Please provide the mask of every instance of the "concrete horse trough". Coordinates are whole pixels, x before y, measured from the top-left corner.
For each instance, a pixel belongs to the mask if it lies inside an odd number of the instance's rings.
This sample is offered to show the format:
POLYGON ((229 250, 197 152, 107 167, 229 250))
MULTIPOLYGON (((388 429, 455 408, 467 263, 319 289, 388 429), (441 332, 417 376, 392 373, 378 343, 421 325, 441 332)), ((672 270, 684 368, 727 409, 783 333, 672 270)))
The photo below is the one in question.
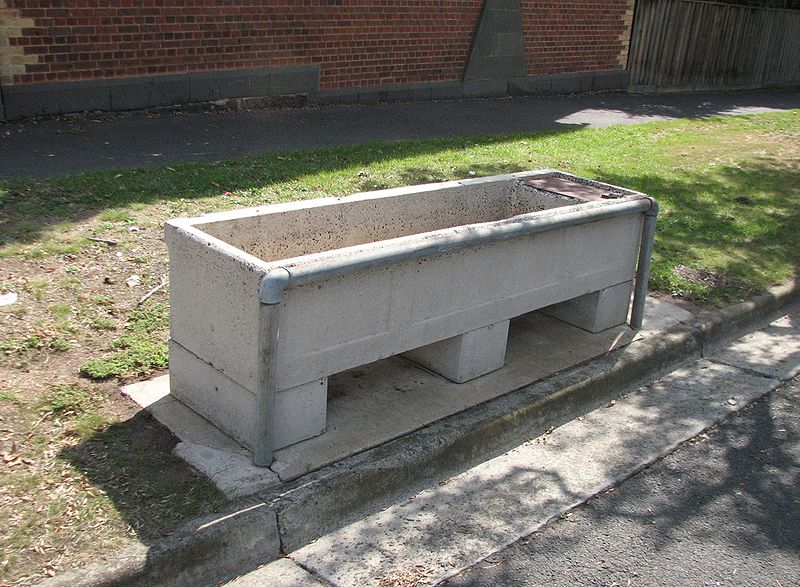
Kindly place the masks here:
POLYGON ((641 193, 548 170, 378 191, 343 197, 289 203, 169 221, 165 230, 170 256, 171 309, 170 388, 173 395, 254 452, 255 464, 270 465, 275 450, 323 433, 326 425, 327 376, 398 354, 457 383, 472 379, 503 367, 509 319, 538 309, 594 333, 626 322, 634 288, 631 327, 641 326, 657 204, 641 193))

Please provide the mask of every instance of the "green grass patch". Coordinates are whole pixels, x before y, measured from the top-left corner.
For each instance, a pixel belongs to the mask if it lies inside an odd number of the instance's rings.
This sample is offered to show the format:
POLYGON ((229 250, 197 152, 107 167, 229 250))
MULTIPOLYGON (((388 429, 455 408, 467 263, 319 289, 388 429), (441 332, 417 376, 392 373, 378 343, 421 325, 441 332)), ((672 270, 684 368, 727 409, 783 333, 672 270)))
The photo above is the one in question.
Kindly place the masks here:
POLYGON ((165 340, 168 327, 168 312, 166 304, 158 303, 147 309, 142 309, 132 312, 125 327, 125 332, 109 344, 110 353, 105 356, 84 362, 80 368, 81 374, 92 379, 101 380, 113 377, 126 377, 147 375, 154 370, 166 367, 168 363, 168 352, 165 340))
POLYGON ((45 279, 39 278, 32 278, 25 284, 25 288, 36 301, 42 301, 46 291, 48 283, 45 279))
POLYGON ((278 152, 217 163, 184 163, 158 169, 102 171, 44 181, 15 181, 0 183, 3 196, 0 206, 15 222, 0 225, 0 240, 7 242, 1 254, 19 254, 14 244, 29 243, 25 254, 51 254, 55 226, 82 221, 113 227, 120 223, 143 222, 159 223, 170 217, 292 200, 344 195, 359 191, 539 168, 550 167, 644 191, 660 200, 665 213, 658 227, 653 285, 656 289, 715 304, 735 300, 795 274, 798 261, 796 200, 800 175, 796 153, 800 111, 702 119, 594 129, 573 129, 525 135, 379 143, 292 152, 278 152))
POLYGON ((94 410, 101 400, 96 392, 77 385, 59 385, 51 388, 39 402, 38 406, 41 411, 58 417, 75 417, 84 415, 94 410))
POLYGON ((115 321, 101 316, 102 317, 96 317, 91 320, 89 324, 90 328, 99 331, 112 331, 117 329, 117 325, 115 321))
POLYGON ((100 306, 104 306, 109 307, 115 305, 115 300, 113 296, 102 294, 92 296, 91 301, 100 306))
POLYGON ((61 352, 71 349, 71 344, 66 340, 59 337, 52 337, 33 335, 22 339, 16 338, 11 338, 6 340, 0 341, 0 352, 12 355, 19 355, 27 353, 31 351, 54 351, 61 352))
POLYGON ((107 223, 130 223, 134 222, 134 216, 128 211, 124 209, 112 209, 104 211, 97 215, 97 220, 107 223))

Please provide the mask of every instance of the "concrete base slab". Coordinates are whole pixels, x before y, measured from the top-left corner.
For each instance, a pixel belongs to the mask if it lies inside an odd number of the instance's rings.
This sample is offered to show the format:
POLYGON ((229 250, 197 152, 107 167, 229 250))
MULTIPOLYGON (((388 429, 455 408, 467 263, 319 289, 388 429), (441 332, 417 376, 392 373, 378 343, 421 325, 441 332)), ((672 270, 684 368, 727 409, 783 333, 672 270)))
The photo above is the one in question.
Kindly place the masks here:
MULTIPOLYGON (((456 384, 400 357, 394 357, 332 376, 328 383, 327 426, 323 434, 277 451, 271 470, 286 481, 422 428, 435 421, 545 378, 555 373, 628 344, 635 334, 625 325, 594 334, 534 311, 510 321, 505 367, 464 384, 456 384)), ((123 391, 148 410, 187 444, 177 451, 195 468, 210 477, 224 493, 239 495, 247 488, 258 489, 248 451, 169 394, 169 382, 166 376, 124 387, 123 391), (215 451, 204 451, 197 447, 209 447, 215 451)), ((638 336, 647 335, 687 319, 691 314, 663 300, 648 298, 644 327, 638 336)), ((274 479, 265 474, 263 488, 269 487, 274 479)))
POLYGON ((393 357, 329 377, 328 422, 325 434, 277 451, 272 468, 285 481, 416 430, 445 417, 518 389, 569 367, 629 343, 634 333, 626 326, 612 328, 596 335, 536 312, 510 320, 505 367, 466 383, 454 383, 399 357, 393 357))
POLYGON ((142 408, 147 408, 160 400, 167 399, 175 399, 170 397, 169 375, 163 375, 149 380, 138 382, 121 387, 122 393, 128 396, 142 408))
POLYGON ((649 295, 646 300, 645 309, 645 314, 642 326, 635 338, 636 339, 651 335, 665 330, 678 324, 688 322, 695 317, 692 313, 662 298, 656 298, 649 295))
POLYGON ((242 449, 238 452, 233 452, 217 449, 188 442, 181 442, 175 448, 175 454, 183 459, 190 465, 207 476, 228 499, 233 499, 253 494, 258 491, 281 484, 277 475, 268 468, 255 466, 252 461, 252 455, 242 449))
MULTIPOLYGON (((208 421, 170 394, 169 376, 165 375, 151 380, 128 385, 121 388, 122 392, 139 405, 149 411, 151 415, 168 428, 176 436, 182 441, 219 450, 236 453, 242 450, 241 445, 208 421)), ((207 474, 204 469, 200 471, 207 474)))
POLYGON ((734 410, 770 391, 779 382, 735 368, 702 360, 690 367, 675 372, 657 383, 500 456, 383 511, 326 536, 289 555, 326 582, 340 587, 396 584, 401 578, 415 575, 420 585, 433 585, 542 526, 547 521, 637 471, 734 410), (738 399, 735 406, 729 402, 732 395, 738 399))
POLYGON ((323 584, 318 581, 309 573, 289 558, 281 558, 254 571, 224 584, 228 587, 323 587, 323 584))
POLYGON ((429 369, 455 383, 463 383, 502 368, 505 360, 509 322, 506 320, 419 348, 403 354, 404 357, 429 369))
POLYGON ((796 315, 790 315, 770 324, 769 328, 754 332, 743 337, 719 352, 709 356, 712 360, 755 371, 769 377, 787 379, 797 374, 800 370, 800 318, 796 315))

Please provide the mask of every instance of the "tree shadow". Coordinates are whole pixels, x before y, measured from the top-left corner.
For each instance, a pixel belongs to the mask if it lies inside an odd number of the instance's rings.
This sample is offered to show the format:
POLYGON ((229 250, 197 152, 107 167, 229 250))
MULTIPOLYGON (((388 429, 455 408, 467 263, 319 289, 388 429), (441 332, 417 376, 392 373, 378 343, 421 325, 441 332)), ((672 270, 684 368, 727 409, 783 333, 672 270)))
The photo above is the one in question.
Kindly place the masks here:
MULTIPOLYGON (((780 272, 780 265, 788 263, 795 275, 800 267, 800 248, 797 236, 800 232, 800 212, 796 209, 800 190, 800 168, 789 164, 777 165, 773 162, 755 162, 734 166, 722 166, 706 173, 680 172, 671 177, 661 177, 649 174, 619 173, 599 170, 596 179, 641 191, 656 198, 662 204, 657 226, 651 288, 676 294, 685 294, 681 277, 673 272, 676 265, 713 270, 708 280, 713 289, 711 300, 722 303, 737 301, 773 285, 770 276, 780 272)), ((784 269, 787 279, 792 274, 784 269)))
POLYGON ((798 391, 790 395, 771 394, 757 402, 620 485, 613 492, 598 496, 583 506, 443 584, 448 586, 544 584, 556 573, 568 575, 575 583, 622 584, 633 578, 635 584, 649 584, 665 573, 687 571, 681 580, 691 584, 703 577, 721 579, 728 576, 729 584, 766 584, 776 577, 785 582, 788 567, 777 564, 780 559, 795 560, 800 548, 800 505, 797 499, 800 464, 797 451, 800 441, 797 417, 787 416, 798 409, 798 391), (737 577, 729 575, 737 565, 743 572, 737 577), (768 567, 748 563, 763 562, 768 567))
MULTIPOLYGON (((10 181, 4 188, 0 185, 0 218, 6 217, 11 222, 0 223, 0 243, 30 243, 42 238, 44 231, 58 223, 84 221, 106 210, 122 207, 137 208, 162 203, 195 201, 211 197, 219 197, 222 191, 251 193, 267 191, 272 187, 318 176, 322 178, 351 168, 356 179, 360 171, 391 160, 433 156, 444 151, 457 150, 475 146, 486 147, 509 141, 509 136, 488 137, 459 137, 430 141, 406 141, 398 143, 368 143, 342 149, 334 147, 310 151, 275 152, 229 161, 225 164, 185 163, 151 169, 132 169, 118 172, 99 171, 44 181, 10 181)), ((408 185, 454 178, 468 178, 474 175, 490 175, 522 170, 519 165, 507 163, 470 165, 456 163, 447 174, 413 165, 403 169, 393 185, 408 185)), ((319 185, 319 190, 309 193, 307 197, 347 195, 333 181, 310 181, 319 185)), ((366 177, 347 186, 358 192, 391 187, 385 183, 377 183, 366 177)), ((575 132, 580 126, 556 131, 545 131, 531 140, 544 140, 551 135, 575 132)), ((274 203, 268 195, 257 202, 263 204, 274 203)))
POLYGON ((171 453, 177 441, 171 432, 144 411, 139 411, 132 418, 108 426, 78 444, 64 448, 58 456, 84 475, 92 485, 101 489, 113 503, 118 512, 142 542, 150 543, 170 533, 178 524, 199 515, 213 511, 224 503, 224 499, 209 481, 189 468, 182 460, 171 453))
POLYGON ((546 129, 561 130, 574 125, 604 125, 680 118, 694 119, 736 112, 763 110, 786 110, 800 106, 796 90, 762 90, 702 92, 683 94, 637 95, 616 92, 608 93, 421 102, 327 106, 306 109, 238 112, 165 114, 160 116, 129 113, 123 116, 6 123, 0 138, 0 147, 7 151, 0 160, 0 177, 51 176, 71 174, 85 169, 151 167, 178 161, 216 160, 278 150, 315 149, 336 145, 353 145, 373 141, 392 141, 539 132, 546 129))

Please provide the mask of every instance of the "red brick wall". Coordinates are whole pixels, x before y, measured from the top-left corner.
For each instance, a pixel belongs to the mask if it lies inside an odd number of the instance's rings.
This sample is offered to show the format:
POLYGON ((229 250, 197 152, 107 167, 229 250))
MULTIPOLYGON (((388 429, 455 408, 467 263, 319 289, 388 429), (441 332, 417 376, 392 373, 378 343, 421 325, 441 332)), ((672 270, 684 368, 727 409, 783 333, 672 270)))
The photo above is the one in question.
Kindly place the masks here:
POLYGON ((626 65, 634 0, 522 0, 523 28, 525 33, 528 70, 529 75, 569 72, 609 71, 625 69, 626 65))
POLYGON ((0 40, 5 37, 9 46, 2 74, 5 83, 16 84, 167 74, 212 70, 311 64, 321 64, 321 89, 460 80, 483 1, 479 0, 0 0, 0 40))

